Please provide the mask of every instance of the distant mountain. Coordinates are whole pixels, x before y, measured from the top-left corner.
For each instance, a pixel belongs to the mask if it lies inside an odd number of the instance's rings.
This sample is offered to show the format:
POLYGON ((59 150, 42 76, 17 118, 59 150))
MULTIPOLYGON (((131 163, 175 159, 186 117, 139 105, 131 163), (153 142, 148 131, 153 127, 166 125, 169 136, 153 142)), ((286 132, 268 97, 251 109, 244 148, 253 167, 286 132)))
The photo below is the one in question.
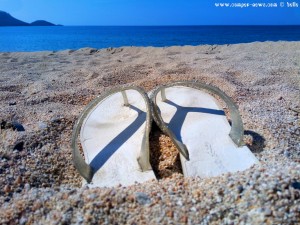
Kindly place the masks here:
POLYGON ((0 26, 28 26, 29 24, 19 20, 13 17, 9 14, 3 11, 0 11, 0 26))
POLYGON ((9 14, 3 11, 0 11, 0 26, 56 26, 56 25, 47 21, 43 20, 38 20, 34 22, 30 23, 27 23, 17 19, 13 17, 9 14))
POLYGON ((38 20, 36 21, 31 23, 30 25, 33 26, 56 26, 56 25, 47 21, 43 20, 38 20))

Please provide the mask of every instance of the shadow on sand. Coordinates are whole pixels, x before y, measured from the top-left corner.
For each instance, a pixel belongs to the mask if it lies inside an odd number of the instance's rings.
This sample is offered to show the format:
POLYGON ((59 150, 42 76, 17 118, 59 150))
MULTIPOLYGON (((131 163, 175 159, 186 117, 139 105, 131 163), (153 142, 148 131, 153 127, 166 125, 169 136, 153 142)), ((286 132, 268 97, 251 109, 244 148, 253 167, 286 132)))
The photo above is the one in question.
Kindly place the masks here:
POLYGON ((167 100, 164 102, 175 107, 176 109, 176 111, 174 115, 168 124, 169 129, 172 130, 178 141, 182 142, 181 131, 183 124, 188 113, 193 112, 200 113, 204 113, 218 115, 225 116, 225 112, 222 110, 211 109, 207 108, 195 107, 184 107, 177 104, 169 100, 167 100))
POLYGON ((253 131, 249 130, 245 130, 244 133, 244 135, 250 135, 252 137, 253 141, 252 140, 252 145, 247 145, 250 150, 254 153, 258 153, 262 152, 264 147, 265 147, 265 141, 266 141, 264 137, 261 135, 253 131))

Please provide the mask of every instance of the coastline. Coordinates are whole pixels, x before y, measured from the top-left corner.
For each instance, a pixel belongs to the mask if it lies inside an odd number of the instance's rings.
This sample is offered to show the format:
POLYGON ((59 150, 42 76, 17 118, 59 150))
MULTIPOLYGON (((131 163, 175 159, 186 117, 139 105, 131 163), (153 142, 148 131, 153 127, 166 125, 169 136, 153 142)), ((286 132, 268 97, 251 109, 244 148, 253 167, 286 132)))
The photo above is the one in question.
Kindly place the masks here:
POLYGON ((257 41, 300 41, 300 26, 49 26, 35 27, 31 26, 29 27, 2 27, 0 35, 0 52, 24 51, 29 52, 31 51, 52 50, 58 51, 66 49, 73 49, 77 50, 84 47, 91 47, 99 49, 103 48, 129 46, 138 46, 142 47, 149 46, 157 47, 176 46, 180 46, 184 44, 195 46, 202 45, 213 45, 249 43, 257 41))
POLYGON ((1 170, 0 183, 0 223, 18 222, 47 223, 86 223, 99 221, 105 223, 171 223, 231 223, 300 223, 300 147, 299 143, 300 127, 300 42, 256 42, 247 44, 157 47, 132 47, 97 49, 85 48, 77 50, 34 52, 0 52, 0 116, 2 140, 0 144, 0 166, 1 170), (80 188, 81 178, 72 165, 70 142, 73 125, 79 114, 88 102, 98 95, 114 86, 130 84, 141 86, 148 92, 158 85, 176 80, 196 80, 214 85, 227 93, 237 103, 244 123, 245 133, 245 141, 261 163, 246 171, 209 179, 183 178, 178 160, 178 153, 168 138, 154 126, 150 137, 152 156, 152 165, 160 180, 128 187, 96 189, 80 188), (139 192, 146 194, 150 200, 151 204, 143 204, 139 192), (25 131, 17 132, 16 122, 24 127, 25 131))

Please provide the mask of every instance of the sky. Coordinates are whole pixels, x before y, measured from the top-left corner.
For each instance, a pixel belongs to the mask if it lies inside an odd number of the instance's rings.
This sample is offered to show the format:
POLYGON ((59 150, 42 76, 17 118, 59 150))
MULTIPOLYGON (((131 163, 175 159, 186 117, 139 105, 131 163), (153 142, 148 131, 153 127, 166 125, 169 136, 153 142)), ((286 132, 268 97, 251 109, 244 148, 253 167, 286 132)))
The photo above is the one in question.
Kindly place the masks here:
POLYGON ((69 25, 145 25, 149 26, 154 25, 300 25, 300 0, 293 1, 257 0, 193 0, 0 0, 0 10, 8 12, 14 17, 26 22, 31 22, 42 19, 56 24, 69 25), (263 3, 265 4, 276 3, 278 7, 260 7, 252 3, 263 3), (217 3, 230 3, 227 7, 217 3), (243 3, 242 7, 236 3, 243 3), (249 3, 247 7, 244 4, 249 3))

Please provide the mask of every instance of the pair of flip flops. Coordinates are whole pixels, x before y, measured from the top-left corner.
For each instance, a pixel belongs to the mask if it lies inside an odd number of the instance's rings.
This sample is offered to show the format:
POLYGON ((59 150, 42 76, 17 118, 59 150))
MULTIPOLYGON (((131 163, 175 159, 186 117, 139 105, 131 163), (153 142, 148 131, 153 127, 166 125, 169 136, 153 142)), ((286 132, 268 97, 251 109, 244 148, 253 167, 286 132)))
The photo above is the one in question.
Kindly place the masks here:
POLYGON ((104 95, 98 97, 87 106, 75 124, 72 138, 73 160, 76 168, 90 186, 111 187, 120 184, 124 186, 131 185, 137 182, 141 183, 156 178, 150 164, 149 155, 149 134, 153 118, 162 131, 170 137, 180 152, 180 158, 184 175, 188 177, 198 176, 203 177, 217 176, 229 172, 243 171, 258 162, 256 158, 243 142, 243 124, 237 107, 230 97, 216 87, 197 82, 176 82, 166 85, 160 86, 150 93, 150 98, 140 87, 126 87, 111 90, 104 95), (226 115, 217 101, 208 92, 214 94, 226 103, 231 120, 231 127, 226 118, 226 115), (78 142, 80 142, 84 153, 84 160, 81 155, 78 142))

